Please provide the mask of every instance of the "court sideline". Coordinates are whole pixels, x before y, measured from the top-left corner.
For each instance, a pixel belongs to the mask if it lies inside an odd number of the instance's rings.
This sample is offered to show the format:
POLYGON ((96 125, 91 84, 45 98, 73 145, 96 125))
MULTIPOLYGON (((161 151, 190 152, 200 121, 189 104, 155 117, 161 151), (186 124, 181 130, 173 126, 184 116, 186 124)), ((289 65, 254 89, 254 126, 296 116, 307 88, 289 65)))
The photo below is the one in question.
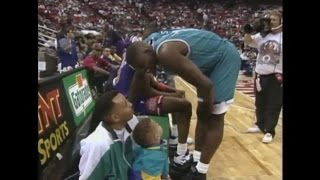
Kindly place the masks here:
MULTIPOLYGON (((245 133, 246 129, 251 126, 254 121, 254 98, 237 90, 235 94, 235 103, 230 107, 229 111, 226 115, 224 138, 222 144, 213 158, 208 173, 208 180, 282 180, 282 120, 281 115, 276 131, 276 135, 273 142, 270 144, 265 144, 261 142, 263 134, 249 134, 245 133)), ((175 77, 176 88, 186 90, 186 98, 193 104, 193 111, 189 134, 190 137, 194 138, 194 134, 196 123, 196 105, 197 105, 195 88, 183 80, 179 77, 175 77)), ((191 146, 188 148, 192 149, 195 147, 191 146)))

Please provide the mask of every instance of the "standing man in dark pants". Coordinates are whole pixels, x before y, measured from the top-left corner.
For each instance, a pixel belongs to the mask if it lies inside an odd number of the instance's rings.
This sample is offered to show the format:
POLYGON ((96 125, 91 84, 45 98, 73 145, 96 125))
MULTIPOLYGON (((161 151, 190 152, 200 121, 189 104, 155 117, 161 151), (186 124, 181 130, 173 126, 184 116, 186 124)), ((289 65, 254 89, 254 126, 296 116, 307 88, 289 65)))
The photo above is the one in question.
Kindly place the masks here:
POLYGON ((249 34, 245 34, 245 43, 252 47, 257 48, 259 52, 257 58, 255 72, 256 72, 255 85, 256 103, 255 101, 256 109, 256 115, 257 121, 254 127, 249 128, 247 132, 254 133, 259 132, 263 132, 264 136, 262 140, 263 143, 271 143, 275 135, 275 129, 277 125, 283 102, 282 71, 282 14, 277 11, 273 11, 270 15, 271 32, 263 36, 259 33, 252 36, 249 34))

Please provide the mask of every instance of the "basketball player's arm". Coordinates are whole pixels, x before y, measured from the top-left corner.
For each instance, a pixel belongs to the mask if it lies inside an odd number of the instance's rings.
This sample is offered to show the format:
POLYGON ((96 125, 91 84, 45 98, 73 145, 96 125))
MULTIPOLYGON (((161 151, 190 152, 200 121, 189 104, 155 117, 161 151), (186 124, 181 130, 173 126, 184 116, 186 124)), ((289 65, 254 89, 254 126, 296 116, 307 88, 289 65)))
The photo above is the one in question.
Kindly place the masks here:
POLYGON ((180 94, 176 92, 178 91, 177 90, 166 85, 162 83, 158 83, 154 78, 154 77, 151 73, 147 73, 148 79, 148 83, 147 83, 144 85, 148 84, 147 88, 148 92, 147 93, 149 96, 150 97, 162 95, 165 96, 169 96, 180 97, 182 98, 180 94))
POLYGON ((151 85, 155 90, 156 91, 171 93, 168 95, 181 98, 185 98, 185 91, 174 88, 167 85, 163 83, 160 83, 155 80, 153 75, 151 74, 150 73, 151 79, 150 77, 151 83, 151 85))
POLYGON ((152 74, 149 74, 150 78, 151 86, 156 89, 161 91, 170 92, 176 92, 176 89, 173 88, 164 84, 165 83, 161 83, 157 82, 152 74))
POLYGON ((151 86, 151 80, 154 78, 147 73, 146 70, 142 70, 140 71, 136 71, 134 75, 130 89, 129 96, 128 98, 130 102, 135 103, 139 95, 142 95, 149 98, 150 97, 158 96, 161 95, 168 96, 172 96, 175 94, 173 93, 162 92, 155 89, 151 86))
POLYGON ((184 56, 187 54, 187 46, 181 42, 168 42, 163 44, 161 48, 159 49, 158 58, 159 63, 164 67, 174 72, 188 82, 193 85, 197 88, 198 96, 199 100, 197 112, 199 118, 204 119, 208 118, 211 114, 213 106, 214 99, 213 84, 210 79, 205 76, 196 65, 191 62, 191 60, 184 56))
POLYGON ((146 76, 147 78, 145 70, 140 70, 142 71, 135 71, 133 79, 131 83, 131 85, 128 98, 131 103, 136 103, 136 101, 140 93, 141 95, 141 93, 145 94, 145 90, 146 88, 143 84, 147 81, 146 76))

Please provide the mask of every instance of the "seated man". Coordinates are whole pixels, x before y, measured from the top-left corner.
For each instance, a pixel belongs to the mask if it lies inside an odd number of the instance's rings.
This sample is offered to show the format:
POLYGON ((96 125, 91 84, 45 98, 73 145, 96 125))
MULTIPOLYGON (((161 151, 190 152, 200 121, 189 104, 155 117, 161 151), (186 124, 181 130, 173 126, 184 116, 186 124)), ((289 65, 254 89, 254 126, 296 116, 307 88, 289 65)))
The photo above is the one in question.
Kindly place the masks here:
POLYGON ((133 157, 132 142, 130 136, 131 132, 135 127, 138 122, 138 120, 133 114, 132 104, 126 100, 126 98, 121 94, 115 91, 110 91, 109 93, 103 94, 97 102, 93 113, 88 136, 80 142, 80 153, 81 157, 79 165, 80 175, 79 180, 102 180, 111 178, 116 179, 127 180, 129 171, 133 161, 133 157))
POLYGON ((102 49, 100 45, 96 44, 94 44, 93 47, 93 49, 89 55, 84 59, 83 66, 93 73, 93 80, 94 86, 96 86, 99 93, 101 94, 104 92, 103 87, 103 83, 104 83, 108 80, 109 76, 112 72, 117 70, 118 67, 110 64, 107 60, 105 60, 100 57, 102 49))
POLYGON ((152 73, 148 72, 137 72, 128 64, 125 61, 120 68, 119 73, 119 79, 116 85, 116 89, 127 97, 128 97, 131 102, 133 102, 133 106, 136 112, 143 114, 158 115, 164 115, 170 113, 176 113, 177 126, 178 132, 178 140, 177 151, 174 157, 174 165, 179 169, 187 170, 191 165, 190 163, 192 160, 188 152, 187 145, 187 139, 189 131, 190 121, 192 113, 191 103, 184 98, 184 92, 156 82, 152 73))
MULTIPOLYGON (((172 88, 176 89, 174 77, 174 75, 169 74, 164 71, 161 67, 157 66, 156 73, 156 78, 157 82, 166 84, 167 85, 172 88)), ((178 138, 177 121, 176 123, 177 115, 179 114, 173 113, 172 114, 172 124, 171 128, 170 135, 169 143, 170 149, 176 149, 177 144, 178 142, 178 138)), ((193 139, 190 137, 188 137, 187 142, 188 146, 189 145, 193 144, 193 139)), ((171 152, 170 150, 169 152, 171 152)))

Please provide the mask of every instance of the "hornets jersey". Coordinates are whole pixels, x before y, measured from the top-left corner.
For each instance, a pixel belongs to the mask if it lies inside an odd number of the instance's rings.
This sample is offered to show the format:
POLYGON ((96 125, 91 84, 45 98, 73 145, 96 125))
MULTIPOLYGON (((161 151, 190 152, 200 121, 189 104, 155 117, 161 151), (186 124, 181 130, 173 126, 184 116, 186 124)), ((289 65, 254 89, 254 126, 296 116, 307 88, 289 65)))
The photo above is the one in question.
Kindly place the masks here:
POLYGON ((188 28, 186 29, 180 29, 163 31, 152 33, 143 41, 150 44, 156 52, 158 54, 161 47, 164 43, 169 42, 182 42, 187 46, 188 50, 187 56, 206 76, 212 80, 216 92, 215 103, 219 103, 223 101, 227 101, 233 99, 236 81, 239 73, 240 67, 240 55, 234 45, 226 39, 221 37, 213 32, 199 29, 188 28))

